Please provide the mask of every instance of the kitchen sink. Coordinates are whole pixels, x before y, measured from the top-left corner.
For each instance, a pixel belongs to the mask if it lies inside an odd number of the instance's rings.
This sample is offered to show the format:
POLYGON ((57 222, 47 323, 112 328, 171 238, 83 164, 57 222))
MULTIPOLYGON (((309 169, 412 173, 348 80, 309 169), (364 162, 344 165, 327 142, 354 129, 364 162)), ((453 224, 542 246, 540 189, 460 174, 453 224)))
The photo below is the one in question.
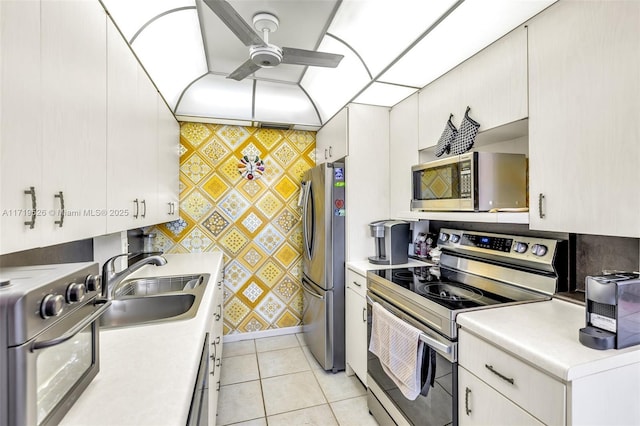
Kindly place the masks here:
POLYGON ((116 289, 111 305, 100 318, 100 327, 107 328, 129 326, 188 319, 195 317, 210 276, 209 274, 196 274, 192 275, 165 277, 150 277, 133 279, 121 282, 116 289))

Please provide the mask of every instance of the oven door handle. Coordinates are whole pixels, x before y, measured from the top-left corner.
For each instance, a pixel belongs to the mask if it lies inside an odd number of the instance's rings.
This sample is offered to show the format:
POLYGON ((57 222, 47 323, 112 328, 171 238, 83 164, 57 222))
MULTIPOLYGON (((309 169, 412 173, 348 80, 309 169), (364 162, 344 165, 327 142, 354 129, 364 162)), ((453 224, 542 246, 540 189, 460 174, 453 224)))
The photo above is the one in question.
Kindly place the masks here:
POLYGON ((86 327, 97 319, 109 308, 111 301, 107 301, 92 314, 87 317, 67 332, 56 338, 39 342, 34 342, 30 348, 31 352, 50 347, 63 343, 71 339, 86 327))
MULTIPOLYGON (((448 354, 452 354, 452 346, 444 344, 438 341, 433 338, 422 332, 420 333, 419 339, 428 346, 438 351, 448 354)), ((366 299, 369 304, 373 305, 373 303, 379 303, 372 299, 368 294, 366 297, 366 299)), ((393 312, 389 312, 394 316, 402 321, 402 319, 398 317, 393 312)))

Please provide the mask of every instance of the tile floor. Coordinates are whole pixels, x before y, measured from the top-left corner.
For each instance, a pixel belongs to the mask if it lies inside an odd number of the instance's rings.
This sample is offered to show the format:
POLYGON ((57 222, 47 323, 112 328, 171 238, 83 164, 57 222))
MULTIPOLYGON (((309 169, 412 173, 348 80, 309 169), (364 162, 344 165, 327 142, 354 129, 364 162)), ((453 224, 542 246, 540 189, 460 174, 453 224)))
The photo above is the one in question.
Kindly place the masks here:
POLYGON ((314 425, 321 426, 377 426, 376 420, 368 414, 366 399, 366 389, 355 376, 347 377, 344 371, 336 374, 322 370, 309 351, 299 333, 281 336, 227 343, 224 344, 221 374, 221 387, 218 404, 217 425, 256 426, 314 425))

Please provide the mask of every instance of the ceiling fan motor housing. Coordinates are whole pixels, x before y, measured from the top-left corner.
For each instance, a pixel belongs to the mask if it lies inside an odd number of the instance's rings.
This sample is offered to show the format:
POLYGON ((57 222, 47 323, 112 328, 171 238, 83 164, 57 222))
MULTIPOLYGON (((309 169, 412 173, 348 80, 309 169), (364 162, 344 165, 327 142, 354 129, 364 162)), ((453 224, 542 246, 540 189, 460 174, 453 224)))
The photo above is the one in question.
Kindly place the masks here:
POLYGON ((253 62, 257 65, 264 68, 269 68, 274 67, 278 65, 282 62, 283 56, 282 50, 277 46, 270 44, 264 46, 252 46, 250 49, 250 57, 253 62))

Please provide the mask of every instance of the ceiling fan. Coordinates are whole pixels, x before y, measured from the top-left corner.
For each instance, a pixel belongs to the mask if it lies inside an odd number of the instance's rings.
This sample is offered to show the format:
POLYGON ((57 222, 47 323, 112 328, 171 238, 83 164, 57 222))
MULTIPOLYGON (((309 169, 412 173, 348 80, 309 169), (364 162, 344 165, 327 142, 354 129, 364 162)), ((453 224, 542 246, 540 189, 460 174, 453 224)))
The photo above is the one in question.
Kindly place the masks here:
POLYGON ((226 77, 239 81, 262 68, 271 68, 283 63, 288 64, 312 66, 336 68, 344 56, 337 54, 285 47, 281 48, 268 42, 270 32, 274 32, 278 29, 279 21, 277 17, 270 13, 257 13, 253 18, 254 29, 262 33, 262 38, 237 12, 226 0, 203 0, 207 5, 240 40, 249 48, 250 58, 226 77))

